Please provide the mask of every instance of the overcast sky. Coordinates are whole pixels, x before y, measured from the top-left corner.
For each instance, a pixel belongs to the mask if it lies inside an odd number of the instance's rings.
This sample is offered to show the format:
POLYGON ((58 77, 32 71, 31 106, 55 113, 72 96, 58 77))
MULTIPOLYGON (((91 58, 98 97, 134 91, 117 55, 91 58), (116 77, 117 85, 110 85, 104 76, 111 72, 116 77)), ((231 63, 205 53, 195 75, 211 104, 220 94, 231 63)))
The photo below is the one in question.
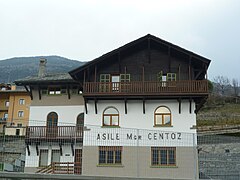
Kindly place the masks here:
POLYGON ((203 56, 212 60, 209 70, 209 75, 210 79, 218 75, 222 75, 231 78, 236 78, 240 80, 240 0, 131 0, 87 0, 83 1, 79 0, 0 0, 0 60, 13 57, 51 55, 57 55, 72 59, 84 61, 88 61, 100 56, 110 51, 147 34, 151 34, 203 56))

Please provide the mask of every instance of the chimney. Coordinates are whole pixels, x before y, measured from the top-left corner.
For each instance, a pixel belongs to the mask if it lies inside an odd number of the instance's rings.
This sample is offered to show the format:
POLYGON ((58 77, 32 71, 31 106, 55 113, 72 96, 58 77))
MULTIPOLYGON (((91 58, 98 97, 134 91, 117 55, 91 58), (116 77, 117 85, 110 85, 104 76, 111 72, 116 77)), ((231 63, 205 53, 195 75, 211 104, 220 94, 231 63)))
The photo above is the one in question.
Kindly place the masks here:
POLYGON ((45 76, 45 71, 46 67, 47 59, 43 58, 40 59, 39 68, 38 77, 41 78, 45 76))

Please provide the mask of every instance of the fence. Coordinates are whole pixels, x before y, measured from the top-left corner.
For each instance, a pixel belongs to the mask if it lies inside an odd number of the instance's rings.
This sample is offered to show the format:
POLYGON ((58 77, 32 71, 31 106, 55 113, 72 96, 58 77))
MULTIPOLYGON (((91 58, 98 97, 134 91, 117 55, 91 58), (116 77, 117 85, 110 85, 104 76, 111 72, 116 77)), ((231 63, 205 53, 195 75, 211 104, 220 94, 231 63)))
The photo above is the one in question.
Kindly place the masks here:
POLYGON ((31 121, 31 127, 27 127, 19 133, 18 128, 14 128, 6 129, 4 134, 0 137, 0 171, 12 173, 21 172, 24 174, 45 174, 49 175, 67 174, 82 177, 97 177, 97 176, 140 178, 185 179, 197 179, 200 175, 200 179, 240 179, 240 137, 235 136, 211 135, 199 135, 197 138, 195 133, 190 133, 124 128, 108 128, 86 125, 83 127, 79 127, 74 124, 66 123, 60 124, 56 127, 46 127, 42 125, 46 122, 38 121, 31 121), (15 130, 15 134, 11 131, 15 130))

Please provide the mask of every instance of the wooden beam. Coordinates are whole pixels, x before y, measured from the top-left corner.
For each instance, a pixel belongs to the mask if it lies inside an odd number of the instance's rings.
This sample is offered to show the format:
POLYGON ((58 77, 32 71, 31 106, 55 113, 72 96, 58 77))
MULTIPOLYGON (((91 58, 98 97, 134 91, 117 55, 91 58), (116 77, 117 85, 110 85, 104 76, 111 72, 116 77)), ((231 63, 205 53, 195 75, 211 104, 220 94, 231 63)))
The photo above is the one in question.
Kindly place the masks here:
POLYGON ((36 143, 36 150, 37 156, 39 156, 39 152, 38 143, 36 143))
POLYGON ((31 100, 33 100, 33 96, 31 90, 30 91, 26 85, 24 85, 24 87, 30 96, 31 98, 31 100))
POLYGON ((83 83, 87 82, 86 81, 86 70, 84 70, 84 74, 83 83))
POLYGON ((188 70, 189 80, 193 79, 192 78, 191 73, 191 68, 192 56, 190 56, 189 59, 189 65, 188 70))
POLYGON ((28 144, 27 143, 27 148, 28 156, 30 156, 30 149, 28 144))
POLYGON ((203 70, 200 70, 196 76, 194 78, 196 81, 197 79, 201 74, 202 72, 203 74, 203 70))
POLYGON ((179 114, 181 114, 181 98, 178 99, 179 105, 179 114))
POLYGON ((124 100, 125 106, 125 114, 127 114, 127 99, 124 100))
POLYGON ((97 114, 97 101, 96 97, 94 101, 95 105, 95 114, 97 114))
POLYGON ((151 47, 150 44, 151 46, 150 42, 150 38, 148 38, 148 62, 150 65, 151 61, 151 47))
POLYGON ((84 99, 85 109, 86 115, 88 113, 87 106, 87 101, 88 100, 84 99))
POLYGON ((74 156, 74 143, 72 142, 71 144, 72 156, 74 156))
POLYGON ((143 99, 143 114, 145 114, 145 99, 143 99))
POLYGON ((169 64, 168 70, 171 74, 171 56, 170 52, 171 48, 169 46, 168 48, 168 59, 169 63, 168 66, 169 64))
POLYGON ((41 87, 39 86, 38 85, 38 90, 39 100, 41 100, 41 89, 40 91, 41 87))
POLYGON ((192 99, 190 99, 189 102, 189 113, 192 114, 192 99))
POLYGON ((181 67, 179 63, 178 72, 178 80, 181 80, 181 67))
POLYGON ((118 57, 119 69, 119 73, 121 73, 121 59, 120 50, 118 53, 118 57))
POLYGON ((32 89, 30 85, 30 95, 32 101, 33 99, 32 89))
POLYGON ((94 78, 94 82, 97 82, 97 68, 95 64, 95 71, 94 78))
POLYGON ((68 99, 72 98, 70 96, 70 92, 69 85, 67 85, 67 89, 68 99))
POLYGON ((145 79, 145 68, 143 64, 142 69, 142 80, 144 83, 145 79))
POLYGON ((60 156, 64 155, 63 154, 62 149, 62 143, 59 143, 60 151, 60 156))

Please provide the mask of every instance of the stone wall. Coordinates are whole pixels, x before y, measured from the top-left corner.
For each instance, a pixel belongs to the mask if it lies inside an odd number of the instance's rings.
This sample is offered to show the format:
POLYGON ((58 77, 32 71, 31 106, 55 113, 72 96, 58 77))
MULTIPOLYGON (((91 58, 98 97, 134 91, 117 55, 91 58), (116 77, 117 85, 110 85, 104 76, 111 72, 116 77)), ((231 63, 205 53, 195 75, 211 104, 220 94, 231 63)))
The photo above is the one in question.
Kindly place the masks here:
POLYGON ((198 149, 199 165, 199 169, 202 174, 206 177, 212 178, 215 179, 226 179, 231 180, 236 179, 240 179, 240 137, 227 136, 219 135, 213 135, 211 136, 204 136, 198 137, 198 149))
POLYGON ((25 137, 21 136, 1 136, 0 141, 0 163, 3 163, 4 165, 4 170, 9 171, 23 171, 24 166, 25 162, 25 151, 26 153, 25 144, 25 137))

